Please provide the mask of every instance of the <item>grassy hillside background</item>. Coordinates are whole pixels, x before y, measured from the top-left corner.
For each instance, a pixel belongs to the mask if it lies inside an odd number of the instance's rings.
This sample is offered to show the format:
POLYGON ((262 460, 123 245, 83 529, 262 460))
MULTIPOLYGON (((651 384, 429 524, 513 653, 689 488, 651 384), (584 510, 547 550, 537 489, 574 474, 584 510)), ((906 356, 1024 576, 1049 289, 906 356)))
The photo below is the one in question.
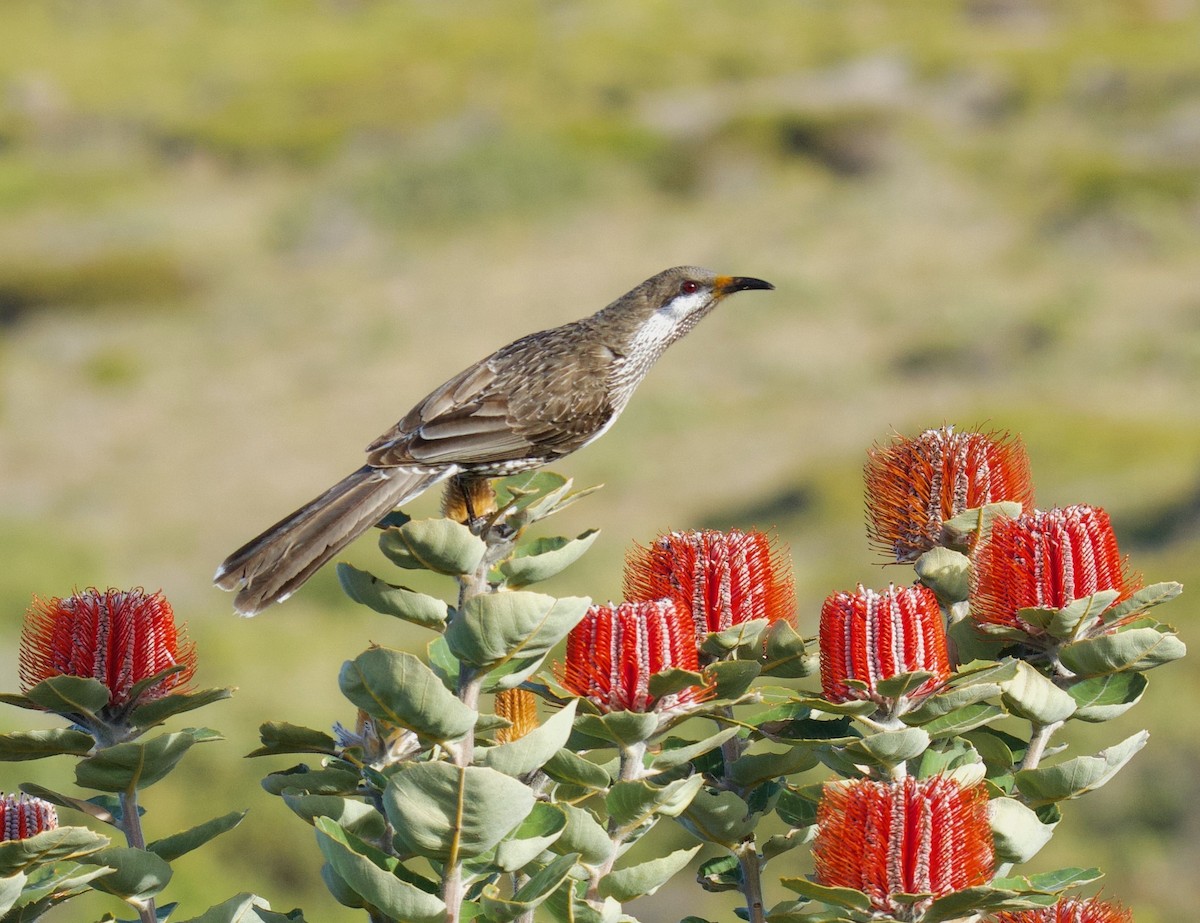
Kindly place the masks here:
MULTIPOLYGON (((188 917, 242 889, 320 921, 360 920, 325 896, 312 834, 256 781, 285 763, 245 762, 260 721, 280 718, 319 727, 351 719, 336 689, 337 667, 372 641, 414 647, 423 639, 351 605, 323 572, 297 598, 253 621, 238 620, 208 579, 225 553, 359 464, 361 448, 443 379, 513 337, 590 313, 662 267, 689 262, 772 280, 778 291, 734 298, 663 359, 612 433, 559 468, 582 485, 608 485, 553 524, 570 535, 600 526, 598 545, 549 591, 616 597, 625 547, 669 528, 775 526, 794 551, 802 631, 812 634, 822 597, 855 584, 911 579, 869 553, 862 533, 861 464, 871 443, 945 422, 1013 429, 1028 443, 1042 506, 1082 502, 1106 506, 1137 571, 1200 588, 1200 11, 1196 0, 850 0, 486 2, 11 0, 0 12, 0 582, 0 686, 15 689, 18 628, 29 598, 93 584, 163 588, 201 649, 200 684, 240 687, 235 700, 192 716, 227 733, 146 795, 151 839, 238 807, 252 810, 240 828, 180 862, 168 894, 188 917)), ((1130 902, 1140 923, 1186 919, 1200 900, 1199 672, 1189 661, 1153 676, 1146 702, 1119 721, 1070 738, 1083 754, 1149 726, 1152 742, 1114 784, 1073 807, 1035 868, 1099 865, 1107 870, 1106 896, 1130 902)), ((628 909, 650 922, 691 912, 731 918, 729 901, 685 881, 628 909)), ((0 764, 0 788, 28 780, 71 787, 68 765, 0 764)), ((1190 593, 1163 613, 1191 642, 1196 606, 1190 593)), ((350 551, 359 566, 383 567, 371 540, 350 551)), ((777 860, 776 875, 808 871, 801 858, 777 860)), ((3 725, 27 726, 29 715, 7 710, 3 725)))

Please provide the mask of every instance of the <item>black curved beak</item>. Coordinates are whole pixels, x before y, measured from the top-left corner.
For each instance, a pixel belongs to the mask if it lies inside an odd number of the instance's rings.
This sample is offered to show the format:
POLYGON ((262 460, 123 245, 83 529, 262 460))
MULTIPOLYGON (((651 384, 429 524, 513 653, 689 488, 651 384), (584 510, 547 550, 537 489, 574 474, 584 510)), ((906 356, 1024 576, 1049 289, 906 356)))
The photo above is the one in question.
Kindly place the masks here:
POLYGON ((771 283, 764 280, 752 277, 728 276, 719 276, 714 282, 714 289, 718 295, 723 296, 741 291, 752 290, 772 290, 776 287, 771 283))

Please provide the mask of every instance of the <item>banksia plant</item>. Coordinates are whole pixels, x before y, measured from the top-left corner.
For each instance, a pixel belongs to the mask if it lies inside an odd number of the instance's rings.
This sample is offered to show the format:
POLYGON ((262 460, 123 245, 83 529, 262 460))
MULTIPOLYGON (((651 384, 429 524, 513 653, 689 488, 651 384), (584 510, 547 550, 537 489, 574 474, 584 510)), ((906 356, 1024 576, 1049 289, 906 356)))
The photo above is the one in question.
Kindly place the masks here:
POLYGON ((871 449, 865 469, 868 531, 869 540, 898 562, 912 562, 932 548, 944 544, 961 544, 959 536, 946 534, 946 523, 965 511, 996 503, 1015 502, 1025 509, 1032 508, 1034 496, 1028 457, 1022 441, 1005 433, 957 432, 950 426, 927 430, 915 438, 898 438, 890 445, 871 449))
POLYGON ((692 619, 698 639, 707 633, 718 632, 752 620, 794 621, 796 608, 790 554, 774 538, 760 531, 704 531, 665 533, 648 546, 634 548, 627 557, 624 590, 627 600, 651 600, 667 598, 692 619))
POLYGON ((500 729, 496 735, 496 741, 501 744, 519 740, 539 726, 537 710, 537 697, 527 690, 518 688, 499 691, 495 697, 494 706, 495 714, 509 722, 509 726, 500 729))
POLYGON ((110 691, 110 707, 115 708, 160 698, 185 688, 196 668, 195 650, 183 630, 177 628, 171 606, 161 593, 148 594, 141 588, 126 590, 91 588, 64 598, 36 599, 28 612, 21 640, 19 673, 22 689, 27 692, 39 683, 56 676, 73 676, 98 680, 110 691), (139 688, 140 684, 173 667, 182 668, 139 688))
POLYGON ((917 700, 931 692, 950 676, 944 621, 936 595, 924 586, 900 588, 891 585, 881 594, 860 585, 854 593, 836 593, 826 598, 820 614, 820 654, 822 690, 826 699, 838 703, 861 699, 884 702, 877 685, 882 681, 905 673, 926 672, 934 674, 917 688, 906 692, 907 700, 917 700))
POLYGON ((1132 923, 1133 916, 1130 910, 1118 903, 1092 898, 1086 899, 1064 898, 1051 907, 1011 912, 1002 912, 995 915, 992 923, 1132 923))
POLYGON ((7 841, 27 839, 45 831, 56 829, 58 825, 58 817, 55 807, 47 801, 24 794, 0 796, 0 840, 7 841))
MULTIPOLYGON (((1018 630, 1033 635, 1042 634, 1042 626, 1031 624, 1019 614, 1026 609, 1062 610, 1076 601, 1108 590, 1116 595, 1109 605, 1128 599, 1140 586, 1139 579, 1131 575, 1120 553, 1108 514, 1103 509, 1082 505, 1033 511, 1014 518, 998 517, 992 525, 990 537, 976 551, 972 582, 971 613, 979 623, 1018 630)), ((1100 622, 1091 627, 1098 630, 1115 628, 1117 624, 1100 622)))
POLYGON ((574 694, 588 699, 602 711, 669 712, 685 709, 703 699, 707 693, 703 686, 689 686, 680 691, 656 697, 650 690, 650 681, 655 675, 674 669, 696 672, 699 666, 693 626, 689 614, 679 609, 668 599, 644 602, 625 602, 618 605, 592 606, 583 619, 568 635, 565 663, 562 672, 562 685, 574 694))
POLYGON ((816 839, 813 848, 816 882, 826 887, 847 888, 865 893, 875 911, 910 919, 929 907, 933 899, 990 881, 994 864, 993 842, 987 814, 988 795, 983 784, 965 787, 950 777, 936 776, 924 779, 907 778, 891 782, 859 780, 826 784, 818 810, 816 839), (916 901, 900 895, 933 895, 916 901))

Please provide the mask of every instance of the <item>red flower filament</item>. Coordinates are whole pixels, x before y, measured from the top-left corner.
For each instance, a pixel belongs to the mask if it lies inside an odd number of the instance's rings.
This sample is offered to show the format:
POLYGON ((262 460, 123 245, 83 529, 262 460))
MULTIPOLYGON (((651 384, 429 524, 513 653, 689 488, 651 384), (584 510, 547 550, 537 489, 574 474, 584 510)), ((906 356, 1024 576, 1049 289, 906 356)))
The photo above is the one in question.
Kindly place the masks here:
POLYGON ((674 668, 699 671, 694 632, 689 616, 675 607, 668 599, 648 602, 626 602, 619 605, 593 606, 568 636, 565 667, 561 676, 562 684, 574 694, 588 698, 603 711, 665 711, 694 703, 705 697, 707 689, 694 687, 656 699, 649 692, 649 680, 655 674, 674 668))
POLYGON ((182 665, 184 669, 157 682, 142 693, 141 699, 159 698, 186 685, 195 672, 195 650, 183 630, 177 630, 171 606, 160 593, 148 594, 140 588, 127 591, 89 589, 66 598, 36 599, 27 613, 20 646, 20 680, 24 691, 49 678, 61 675, 94 678, 105 684, 111 693, 110 706, 127 705, 133 685, 172 666, 182 665))
POLYGON ((1013 912, 1000 912, 995 917, 996 923, 1132 923, 1133 919, 1132 911, 1116 902, 1108 902, 1093 898, 1087 899, 1064 898, 1051 907, 1013 912))
MULTIPOLYGON (((909 777, 892 783, 863 780, 826 784, 818 812, 818 830, 814 845, 815 877, 821 885, 850 888, 867 893, 877 911, 895 914, 909 905, 894 898, 900 894, 932 894, 934 898, 988 882, 994 867, 993 839, 987 816, 987 792, 982 784, 966 788, 948 777, 936 776, 920 780, 909 777)), ((926 910, 932 899, 917 902, 916 910, 926 910)))
POLYGON ((898 438, 891 446, 872 448, 864 473, 865 477, 869 541, 899 562, 910 562, 942 542, 943 523, 966 510, 1001 501, 1014 501, 1031 510, 1034 501, 1028 456, 1020 439, 1004 433, 957 433, 949 426, 926 431, 916 438, 898 438))
POLYGON ((46 801, 23 794, 17 795, 0 796, 0 840, 5 841, 26 839, 44 831, 56 829, 58 825, 58 818, 54 806, 46 801))
POLYGON ((923 671, 935 674, 918 689, 908 694, 911 699, 926 695, 950 676, 944 621, 934 592, 923 585, 898 589, 891 585, 882 594, 859 586, 855 593, 836 593, 825 600, 820 617, 820 655, 822 688, 825 698, 834 702, 845 702, 857 699, 878 699, 875 689, 880 680, 908 672, 923 671), (868 686, 866 692, 846 685, 847 679, 861 681, 868 686))
POLYGON ((1035 633, 1034 629, 1016 615, 1023 608, 1063 609, 1075 600, 1106 590, 1119 591, 1118 601, 1128 598, 1140 585, 1140 581, 1129 574, 1118 547, 1108 514, 1099 508, 1077 505, 1025 514, 1015 519, 999 518, 993 523, 989 539, 976 550, 971 599, 972 616, 980 622, 1012 627, 1035 633))
POLYGON ((625 597, 632 600, 669 599, 694 621, 696 638, 756 619, 794 621, 796 606, 789 554, 763 532, 719 531, 672 532, 659 537, 649 547, 635 547, 627 557, 624 586, 625 597))

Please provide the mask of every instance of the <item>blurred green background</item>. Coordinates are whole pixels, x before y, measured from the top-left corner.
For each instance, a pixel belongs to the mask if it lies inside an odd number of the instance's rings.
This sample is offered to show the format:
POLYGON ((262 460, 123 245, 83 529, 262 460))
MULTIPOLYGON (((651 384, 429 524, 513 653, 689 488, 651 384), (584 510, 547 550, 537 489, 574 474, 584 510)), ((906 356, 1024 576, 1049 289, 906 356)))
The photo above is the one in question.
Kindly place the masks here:
MULTIPOLYGON (((511 338, 590 313, 663 267, 685 262, 773 280, 776 293, 734 298, 661 361, 612 433, 559 468, 582 485, 608 484, 553 525, 570 535, 600 526, 598 546, 549 591, 616 597, 625 548, 668 528, 776 526, 794 551, 803 631, 811 635, 822 597, 835 590, 912 578, 871 554, 862 533, 861 465, 871 443, 947 422, 1012 429, 1028 443, 1042 506, 1088 501, 1111 511, 1123 548, 1146 579, 1200 583, 1200 11, 1196 0, 871 0, 418 2, 215 0, 8 0, 0 6, 0 577, 4 689, 15 689, 18 629, 29 598, 93 584, 163 588, 201 649, 200 684, 240 687, 234 700, 188 717, 224 730, 229 739, 194 750, 172 778, 146 794, 151 839, 238 807, 252 809, 240 828, 178 863, 168 894, 188 917, 242 889, 320 921, 360 920, 325 897, 312 835, 256 782, 286 762, 244 761, 263 719, 323 726, 352 719, 335 688, 338 666, 373 641, 413 647, 423 639, 349 604, 327 570, 293 600, 253 621, 238 620, 208 579, 224 554, 361 463, 361 448, 437 383, 511 338)), ((1073 753, 1089 752, 1149 726, 1152 742, 1116 782, 1072 809, 1035 867, 1102 865, 1108 897, 1130 902, 1140 923, 1189 918, 1200 897, 1198 668, 1188 661, 1153 676, 1146 702, 1115 723, 1072 735, 1073 753)), ((731 902, 683 881, 628 909, 649 922, 699 913, 732 920, 731 902)), ((71 788, 69 764, 0 765, 0 787, 30 780, 71 788)), ((1191 639, 1189 595, 1162 613, 1191 639)), ((366 539, 348 556, 361 566, 384 567, 366 539)), ((776 862, 776 875, 808 871, 800 850, 776 862)), ((29 726, 37 717, 9 709, 4 725, 29 726)), ((428 496, 412 512, 432 515, 438 500, 428 496)))

